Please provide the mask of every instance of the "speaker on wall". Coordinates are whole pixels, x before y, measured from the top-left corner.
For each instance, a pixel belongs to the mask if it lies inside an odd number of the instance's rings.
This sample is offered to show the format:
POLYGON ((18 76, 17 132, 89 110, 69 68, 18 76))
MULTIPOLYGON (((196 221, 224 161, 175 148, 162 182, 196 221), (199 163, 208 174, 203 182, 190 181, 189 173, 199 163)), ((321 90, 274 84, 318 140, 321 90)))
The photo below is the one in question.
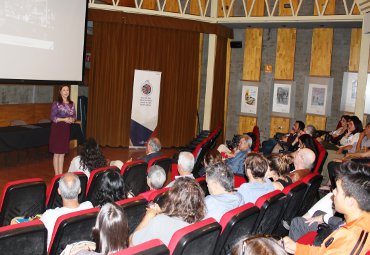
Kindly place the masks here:
POLYGON ((233 48, 242 48, 242 41, 231 41, 230 43, 230 47, 233 48))

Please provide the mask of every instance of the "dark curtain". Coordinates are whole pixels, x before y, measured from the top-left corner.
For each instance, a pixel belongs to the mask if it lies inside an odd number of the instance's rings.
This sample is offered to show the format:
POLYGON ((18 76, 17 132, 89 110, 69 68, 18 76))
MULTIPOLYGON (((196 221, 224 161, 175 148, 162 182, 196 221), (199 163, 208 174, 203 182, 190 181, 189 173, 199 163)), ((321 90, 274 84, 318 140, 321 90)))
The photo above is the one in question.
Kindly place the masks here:
MULTIPOLYGON (((215 67, 214 74, 214 83, 212 99, 212 105, 211 126, 211 130, 214 130, 218 124, 224 122, 225 100, 226 73, 227 44, 228 40, 226 38, 218 36, 217 38, 216 49, 215 67)), ((220 136, 219 141, 224 141, 224 132, 222 132, 220 136)))
POLYGON ((129 24, 122 22, 110 21, 104 22, 94 21, 94 29, 92 39, 92 58, 90 74, 87 136, 95 137, 102 146, 129 146, 129 140, 133 81, 135 69, 150 70, 162 72, 161 81, 161 88, 157 132, 163 146, 179 146, 187 143, 195 134, 199 57, 199 32, 191 32, 129 24))

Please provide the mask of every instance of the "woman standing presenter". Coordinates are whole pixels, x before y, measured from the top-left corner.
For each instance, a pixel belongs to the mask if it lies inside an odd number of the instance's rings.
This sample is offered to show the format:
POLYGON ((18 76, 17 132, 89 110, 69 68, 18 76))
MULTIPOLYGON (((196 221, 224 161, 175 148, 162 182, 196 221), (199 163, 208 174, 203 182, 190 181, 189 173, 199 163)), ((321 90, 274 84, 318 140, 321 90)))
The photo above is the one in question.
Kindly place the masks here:
POLYGON ((63 166, 65 153, 69 152, 70 124, 75 121, 76 115, 75 108, 73 103, 70 99, 70 90, 68 85, 62 85, 59 90, 58 101, 53 102, 51 112, 51 122, 52 120, 51 128, 49 146, 49 151, 54 154, 53 159, 53 164, 55 175, 63 173, 63 166))

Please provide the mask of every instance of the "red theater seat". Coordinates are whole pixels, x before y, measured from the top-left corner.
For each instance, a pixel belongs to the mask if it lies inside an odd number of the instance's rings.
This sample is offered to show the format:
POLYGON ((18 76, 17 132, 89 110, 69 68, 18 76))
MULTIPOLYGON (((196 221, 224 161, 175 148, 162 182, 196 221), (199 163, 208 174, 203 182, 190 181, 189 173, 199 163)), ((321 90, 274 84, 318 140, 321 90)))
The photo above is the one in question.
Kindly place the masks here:
POLYGON ((216 243, 221 230, 221 226, 212 218, 208 218, 208 219, 198 222, 183 228, 175 232, 172 237, 168 246, 171 255, 213 255, 216 243))
POLYGON ((307 186, 305 194, 303 200, 304 201, 301 206, 298 216, 304 215, 314 204, 315 203, 315 199, 318 195, 318 191, 320 187, 323 177, 320 175, 313 173, 312 173, 302 178, 301 182, 306 184, 307 186))
POLYGON ((42 254, 46 254, 47 240, 47 231, 43 223, 39 220, 35 220, 25 223, 21 223, 4 227, 0 227, 0 253, 5 255, 27 255, 42 254))
POLYGON ((234 209, 224 214, 220 221, 220 224, 222 228, 222 231, 218 240, 216 246, 214 253, 216 255, 223 255, 230 254, 230 249, 233 244, 243 236, 251 234, 253 230, 259 214, 259 209, 252 203, 248 203, 240 207, 234 209))
POLYGON ((118 201, 116 203, 121 206, 124 210, 128 220, 129 233, 131 234, 142 220, 146 212, 147 202, 148 204, 147 200, 139 196, 137 197, 131 198, 118 201))
POLYGON ((147 174, 148 164, 141 160, 137 160, 139 161, 134 161, 125 163, 122 168, 121 170, 121 174, 123 177, 125 185, 130 192, 135 196, 139 194, 148 190, 147 181, 147 177, 146 179, 147 174))
POLYGON ((324 147, 322 146, 320 142, 319 142, 315 139, 313 139, 318 150, 319 155, 313 170, 312 172, 315 173, 321 174, 323 166, 328 154, 324 147))
POLYGON ((112 254, 113 255, 169 255, 169 251, 167 247, 158 239, 154 239, 143 243, 123 250, 112 254))
POLYGON ((297 243, 303 244, 306 245, 313 245, 315 237, 317 236, 317 232, 310 232, 306 234, 299 239, 298 238, 297 243))
POLYGON ((34 216, 37 214, 41 214, 45 211, 46 191, 46 184, 42 179, 38 178, 28 179, 15 181, 7 183, 4 188, 2 194, 0 205, 0 226, 4 226, 9 225, 12 219, 17 216, 34 216))

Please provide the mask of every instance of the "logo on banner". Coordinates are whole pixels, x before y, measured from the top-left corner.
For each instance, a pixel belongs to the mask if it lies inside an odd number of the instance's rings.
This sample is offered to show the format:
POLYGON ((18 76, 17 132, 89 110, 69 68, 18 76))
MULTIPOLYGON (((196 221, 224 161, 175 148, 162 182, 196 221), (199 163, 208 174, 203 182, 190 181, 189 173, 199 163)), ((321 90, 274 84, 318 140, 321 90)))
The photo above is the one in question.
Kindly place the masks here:
POLYGON ((147 96, 151 94, 152 90, 152 86, 149 81, 150 80, 146 80, 143 84, 141 88, 141 92, 145 95, 147 96))

